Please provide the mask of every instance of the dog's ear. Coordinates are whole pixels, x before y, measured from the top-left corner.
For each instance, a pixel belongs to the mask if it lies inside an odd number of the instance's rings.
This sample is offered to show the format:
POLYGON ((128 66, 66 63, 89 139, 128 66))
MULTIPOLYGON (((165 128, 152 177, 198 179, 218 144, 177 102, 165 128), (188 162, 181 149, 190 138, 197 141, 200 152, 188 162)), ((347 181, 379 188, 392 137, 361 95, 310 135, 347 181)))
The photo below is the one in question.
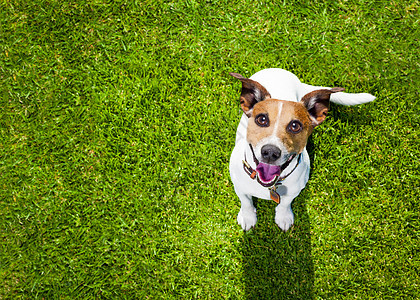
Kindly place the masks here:
POLYGON ((331 94, 336 92, 340 92, 344 91, 344 88, 337 87, 330 89, 322 89, 313 91, 305 95, 301 100, 304 105, 308 111, 314 127, 320 125, 325 119, 327 115, 329 109, 330 99, 331 94))
POLYGON ((240 104, 242 109, 247 116, 250 117, 254 105, 259 102, 271 97, 267 90, 263 86, 257 82, 248 78, 246 78, 241 75, 237 73, 228 73, 232 76, 236 78, 242 82, 242 89, 240 99, 240 104))

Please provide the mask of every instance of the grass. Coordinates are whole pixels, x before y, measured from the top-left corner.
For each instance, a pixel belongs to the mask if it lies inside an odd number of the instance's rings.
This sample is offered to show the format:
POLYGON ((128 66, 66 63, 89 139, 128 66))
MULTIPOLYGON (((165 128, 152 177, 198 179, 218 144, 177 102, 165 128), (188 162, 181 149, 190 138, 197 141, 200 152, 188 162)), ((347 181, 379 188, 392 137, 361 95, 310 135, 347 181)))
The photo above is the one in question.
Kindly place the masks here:
POLYGON ((414 1, 271 1, 71 1, 4 1, 0 1, 0 78, 1 82, 0 161, 0 299, 89 299, 93 298, 126 299, 224 299, 418 299, 420 286, 419 235, 419 78, 418 3, 414 1), (226 74, 233 71, 248 76, 268 66, 288 69, 309 84, 345 87, 349 92, 370 92, 378 97, 374 103, 356 107, 333 106, 328 120, 314 132, 308 146, 312 162, 311 178, 306 188, 294 202, 296 222, 290 231, 283 233, 273 224, 274 203, 258 200, 259 220, 256 229, 243 233, 235 220, 239 205, 228 175, 228 161, 240 115, 238 102, 239 84, 226 74))

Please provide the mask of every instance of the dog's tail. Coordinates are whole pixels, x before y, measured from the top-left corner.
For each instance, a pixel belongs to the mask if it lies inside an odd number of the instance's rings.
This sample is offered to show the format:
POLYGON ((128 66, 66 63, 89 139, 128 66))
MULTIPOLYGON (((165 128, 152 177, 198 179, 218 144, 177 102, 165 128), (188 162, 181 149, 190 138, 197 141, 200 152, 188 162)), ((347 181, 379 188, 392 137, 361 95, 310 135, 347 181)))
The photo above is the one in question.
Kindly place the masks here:
MULTIPOLYGON (((373 101, 376 97, 368 93, 352 93, 339 92, 335 93, 332 93, 330 97, 330 101, 337 104, 346 105, 355 105, 367 103, 373 101)), ((331 89, 328 87, 313 86, 306 84, 302 83, 304 91, 304 95, 312 91, 319 89, 331 89)), ((300 98, 304 97, 300 94, 300 98)))

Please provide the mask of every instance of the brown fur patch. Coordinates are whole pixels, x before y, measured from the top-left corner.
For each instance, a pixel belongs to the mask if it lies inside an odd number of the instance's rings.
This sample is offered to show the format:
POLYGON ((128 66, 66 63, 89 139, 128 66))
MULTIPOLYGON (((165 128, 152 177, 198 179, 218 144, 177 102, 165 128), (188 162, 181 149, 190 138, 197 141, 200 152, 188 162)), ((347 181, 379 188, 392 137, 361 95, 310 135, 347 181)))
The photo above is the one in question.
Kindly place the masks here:
POLYGON ((247 136, 248 142, 255 146, 258 142, 275 134, 288 151, 290 153, 300 153, 306 145, 309 136, 313 130, 313 126, 308 112, 303 103, 272 99, 268 99, 266 100, 255 104, 252 114, 249 120, 247 136), (301 122, 303 126, 303 130, 299 133, 295 134, 287 130, 289 123, 294 120, 297 120, 301 122), (270 122, 268 127, 260 127, 255 122, 255 117, 262 113, 268 115, 269 121, 270 122), (281 111, 279 116, 279 110, 281 106, 281 111))
POLYGON ((280 126, 279 126, 276 134, 280 139, 290 153, 298 153, 302 152, 307 142, 308 137, 309 137, 313 130, 312 122, 311 121, 308 112, 302 103, 296 102, 284 101, 283 108, 280 119, 280 126), (297 120, 301 122, 303 126, 303 130, 300 132, 295 134, 287 130, 289 123, 295 120, 297 120))
POLYGON ((250 118, 249 118, 247 130, 247 136, 248 142, 255 146, 259 141, 272 135, 273 133, 274 127, 279 110, 279 105, 278 100, 271 99, 267 99, 267 100, 260 102, 255 105, 250 118), (269 119, 269 127, 259 127, 255 122, 255 118, 260 114, 266 114, 269 119))

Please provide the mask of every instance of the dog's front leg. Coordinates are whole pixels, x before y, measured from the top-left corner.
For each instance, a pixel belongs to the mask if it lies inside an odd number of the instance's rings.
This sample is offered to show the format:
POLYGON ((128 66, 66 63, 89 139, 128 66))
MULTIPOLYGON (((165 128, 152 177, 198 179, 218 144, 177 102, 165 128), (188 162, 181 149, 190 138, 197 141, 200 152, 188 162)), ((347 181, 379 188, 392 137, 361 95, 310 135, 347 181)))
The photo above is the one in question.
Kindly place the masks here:
POLYGON ((293 225, 294 221, 294 215, 291 206, 293 199, 292 197, 283 196, 282 195, 280 204, 278 204, 276 208, 275 219, 276 224, 284 231, 286 231, 293 225))
POLYGON ((254 227, 257 221, 256 209, 255 208, 253 204, 252 196, 247 195, 243 194, 239 194, 238 196, 241 202, 241 207, 237 217, 237 221, 244 231, 247 231, 254 227))

